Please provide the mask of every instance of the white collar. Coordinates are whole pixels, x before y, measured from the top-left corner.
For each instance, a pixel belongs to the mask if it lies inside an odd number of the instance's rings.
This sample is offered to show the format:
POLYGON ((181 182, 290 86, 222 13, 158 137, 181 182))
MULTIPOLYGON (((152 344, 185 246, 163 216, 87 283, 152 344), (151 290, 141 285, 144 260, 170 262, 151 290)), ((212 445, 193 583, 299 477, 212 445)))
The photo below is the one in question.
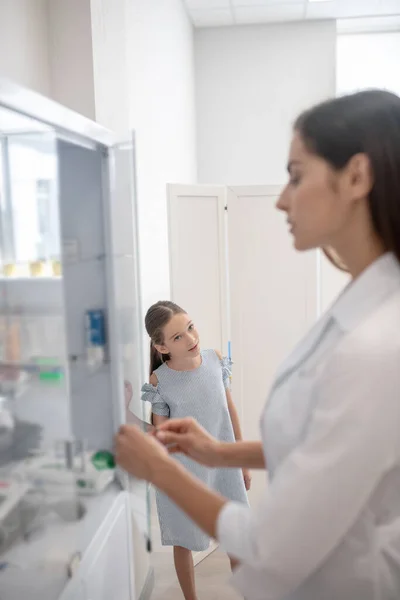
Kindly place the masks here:
POLYGON ((333 306, 329 312, 331 317, 335 319, 341 329, 345 331, 349 331, 353 329, 384 301, 386 297, 397 291, 400 291, 400 264, 394 254, 390 253, 386 253, 372 264, 355 280, 348 285, 333 306))

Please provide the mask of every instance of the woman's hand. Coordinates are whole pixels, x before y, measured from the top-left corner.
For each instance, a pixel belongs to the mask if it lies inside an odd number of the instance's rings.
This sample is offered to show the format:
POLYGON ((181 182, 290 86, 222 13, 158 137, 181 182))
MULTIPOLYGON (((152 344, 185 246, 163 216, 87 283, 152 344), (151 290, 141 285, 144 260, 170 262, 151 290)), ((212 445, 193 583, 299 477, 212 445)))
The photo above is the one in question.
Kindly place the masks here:
POLYGON ((246 491, 249 491, 251 487, 251 483, 252 477, 250 472, 248 469, 244 468, 243 470, 242 468, 243 475, 246 491))
POLYGON ((155 439, 154 435, 145 434, 136 425, 123 425, 120 429, 116 437, 115 446, 115 457, 117 464, 130 474, 138 478, 154 483, 160 471, 164 469, 172 460, 164 446, 155 439))
POLYGON ((220 443, 214 438, 200 425, 193 418, 184 418, 182 419, 170 419, 160 425, 156 430, 154 434, 158 440, 168 447, 169 453, 182 453, 193 459, 197 462, 206 466, 217 466, 217 460, 218 450, 220 443))

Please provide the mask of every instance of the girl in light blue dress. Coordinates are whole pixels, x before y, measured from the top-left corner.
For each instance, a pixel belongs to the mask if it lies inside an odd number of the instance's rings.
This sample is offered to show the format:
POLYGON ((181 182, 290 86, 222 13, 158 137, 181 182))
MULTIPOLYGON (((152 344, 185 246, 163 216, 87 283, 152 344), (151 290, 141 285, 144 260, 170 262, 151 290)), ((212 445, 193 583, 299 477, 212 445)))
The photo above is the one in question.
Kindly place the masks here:
MULTIPOLYGON (((241 439, 239 419, 230 391, 231 361, 222 357, 217 350, 200 350, 199 334, 187 313, 173 302, 165 301, 153 305, 146 314, 145 325, 151 341, 150 368, 150 383, 143 386, 143 400, 152 403, 152 422, 156 427, 167 418, 194 417, 214 438, 230 443, 241 439)), ((196 600, 193 561, 191 551, 201 551, 208 548, 210 540, 179 508, 158 490, 156 496, 162 544, 173 546, 175 567, 185 600, 196 600)), ((245 470, 229 468, 212 469, 201 465, 178 453, 175 458, 208 486, 234 501, 247 503, 246 489, 250 488, 250 474, 245 470)), ((231 566, 236 566, 231 559, 231 566)))

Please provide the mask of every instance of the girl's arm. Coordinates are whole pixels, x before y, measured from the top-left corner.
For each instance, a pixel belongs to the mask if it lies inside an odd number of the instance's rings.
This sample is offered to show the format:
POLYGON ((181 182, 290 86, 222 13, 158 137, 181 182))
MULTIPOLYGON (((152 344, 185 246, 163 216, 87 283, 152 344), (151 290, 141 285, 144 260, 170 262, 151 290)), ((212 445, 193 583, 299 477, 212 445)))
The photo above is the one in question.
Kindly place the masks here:
MULTIPOLYGON (((227 403, 231 421, 232 423, 235 439, 237 441, 242 441, 242 436, 239 418, 237 410, 233 400, 231 392, 229 388, 225 388, 226 393, 227 403)), ((223 359, 221 352, 215 349, 215 352, 220 360, 222 361, 223 359)))
POLYGON ((242 441, 242 436, 240 423, 238 413, 232 397, 231 391, 228 389, 226 389, 226 395, 228 407, 229 412, 231 420, 236 441, 242 441))
POLYGON ((161 424, 169 419, 169 417, 158 415, 154 413, 152 413, 151 417, 152 423, 156 429, 157 428, 161 425, 161 424))
MULTIPOLYGON (((228 389, 226 389, 226 393, 228 408, 234 432, 236 442, 242 442, 242 436, 239 418, 237 410, 232 397, 231 391, 228 389)), ((251 476, 250 472, 247 467, 242 468, 243 474, 244 482, 246 490, 249 491, 251 486, 251 476)))
MULTIPOLYGON (((226 391, 226 395, 228 408, 236 442, 242 442, 242 435, 238 412, 234 403, 230 389, 227 386, 226 391)), ((251 486, 251 475, 247 467, 243 467, 243 476, 246 490, 249 491, 251 486)), ((222 356, 220 352, 216 351, 216 352, 221 361, 222 360, 222 356)))
MULTIPOLYGON (((153 412, 151 414, 151 421, 152 425, 156 428, 158 427, 164 422, 170 418, 167 416, 160 415, 153 412)), ((158 381, 157 376, 153 373, 150 378, 149 382, 152 386, 157 387, 158 385, 158 381)))
POLYGON ((125 415, 127 424, 135 425, 139 427, 146 432, 150 432, 154 430, 154 427, 150 424, 144 421, 138 417, 129 409, 129 405, 133 395, 132 386, 129 381, 124 381, 125 403, 125 410, 126 408, 125 415))

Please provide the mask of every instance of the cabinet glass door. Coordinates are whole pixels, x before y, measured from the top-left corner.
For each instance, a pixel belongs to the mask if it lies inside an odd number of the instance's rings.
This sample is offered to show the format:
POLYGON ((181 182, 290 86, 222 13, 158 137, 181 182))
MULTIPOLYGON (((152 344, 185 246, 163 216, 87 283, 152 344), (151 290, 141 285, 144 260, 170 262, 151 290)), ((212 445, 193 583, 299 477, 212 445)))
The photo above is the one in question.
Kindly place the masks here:
MULTIPOLYGON (((113 269, 115 277, 115 295, 118 337, 120 346, 121 374, 123 379, 125 403, 123 421, 136 424, 146 430, 150 429, 144 405, 141 399, 141 388, 145 380, 143 347, 144 329, 140 298, 137 213, 135 187, 135 162, 134 143, 122 143, 113 147, 110 152, 111 190, 110 216, 112 227, 113 269)), ((130 489, 131 505, 136 528, 143 532, 145 542, 150 546, 150 520, 149 489, 147 483, 130 479, 130 489)))
POLYGON ((71 436, 63 284, 61 257, 57 154, 55 135, 49 128, 7 109, 0 109, 0 561, 5 567, 0 572, 1 597, 7 600, 27 595, 44 600, 56 598, 59 592, 55 562, 46 560, 47 542, 61 522, 80 519, 72 476, 67 464, 71 457, 70 441, 71 436), (40 582, 34 591, 31 583, 39 578, 40 582))

